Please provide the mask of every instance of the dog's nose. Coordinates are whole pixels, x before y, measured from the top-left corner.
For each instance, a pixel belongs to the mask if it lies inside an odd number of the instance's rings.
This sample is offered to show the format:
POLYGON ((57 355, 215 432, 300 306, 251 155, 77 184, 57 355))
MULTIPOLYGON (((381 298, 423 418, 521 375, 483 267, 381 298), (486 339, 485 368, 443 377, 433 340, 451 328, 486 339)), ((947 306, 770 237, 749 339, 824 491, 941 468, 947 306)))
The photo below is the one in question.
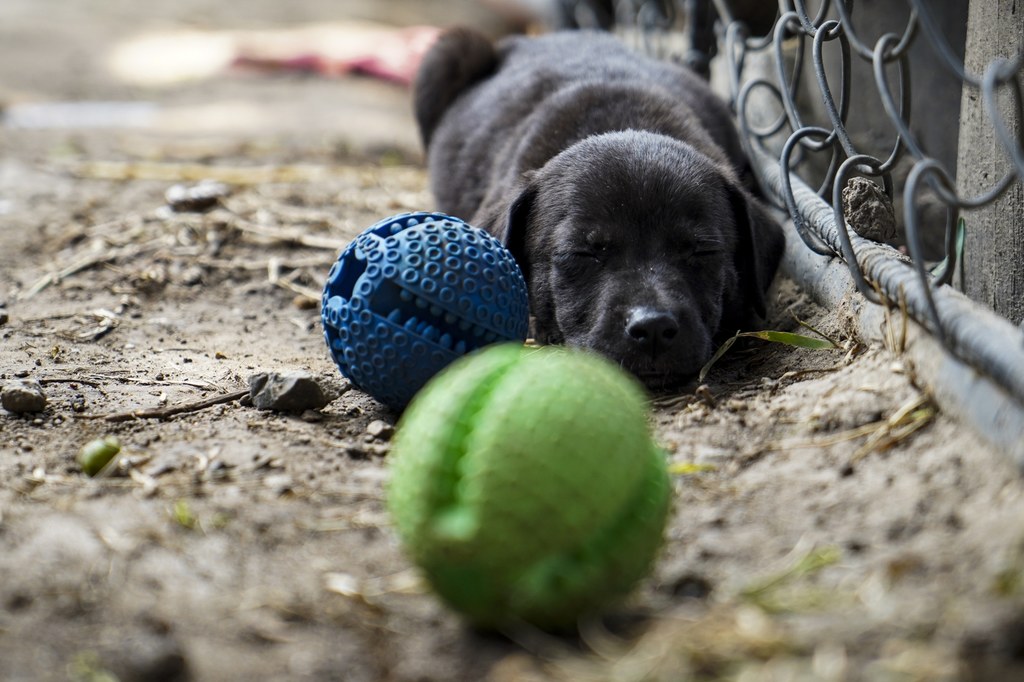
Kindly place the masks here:
POLYGON ((656 356, 668 349, 673 343, 679 332, 679 325, 675 316, 668 312, 642 307, 633 309, 626 321, 626 332, 631 339, 641 347, 644 351, 656 356))

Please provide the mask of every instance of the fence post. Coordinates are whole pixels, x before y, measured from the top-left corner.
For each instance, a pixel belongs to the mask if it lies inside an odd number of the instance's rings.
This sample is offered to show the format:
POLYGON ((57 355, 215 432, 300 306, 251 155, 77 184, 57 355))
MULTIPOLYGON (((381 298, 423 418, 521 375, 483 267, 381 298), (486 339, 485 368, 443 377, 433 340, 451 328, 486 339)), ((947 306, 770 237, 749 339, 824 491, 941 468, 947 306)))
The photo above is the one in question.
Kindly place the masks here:
MULTIPOLYGON (((994 204, 963 214, 967 225, 964 258, 965 287, 969 297, 990 307, 1016 325, 1024 321, 1024 189, 1018 181, 994 204)), ((965 85, 962 96, 957 178, 960 191, 966 196, 973 197, 991 189, 1012 165, 995 136, 979 90, 965 85)), ((981 76, 989 62, 997 57, 1014 58, 1024 45, 1024 6, 1016 0, 970 0, 965 65, 969 73, 981 76)), ((1005 93, 999 99, 999 112, 1016 138, 1020 137, 1021 121, 1015 120, 1013 98, 1005 93)))

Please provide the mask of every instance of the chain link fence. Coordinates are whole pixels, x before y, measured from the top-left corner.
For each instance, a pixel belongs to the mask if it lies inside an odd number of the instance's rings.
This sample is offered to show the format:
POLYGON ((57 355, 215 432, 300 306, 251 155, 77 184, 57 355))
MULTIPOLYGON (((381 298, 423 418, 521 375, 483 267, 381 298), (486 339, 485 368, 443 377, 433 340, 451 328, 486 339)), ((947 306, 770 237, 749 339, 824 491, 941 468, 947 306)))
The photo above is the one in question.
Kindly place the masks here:
POLYGON ((946 407, 965 414, 981 433, 1024 466, 1024 331, 960 293, 966 228, 960 212, 993 203, 1024 177, 1024 148, 1010 126, 1023 122, 1021 80, 1024 54, 993 60, 979 73, 971 73, 934 16, 937 5, 920 0, 906 0, 909 15, 900 31, 885 32, 872 43, 856 28, 862 16, 853 0, 818 0, 812 9, 805 0, 783 0, 779 3, 716 0, 562 0, 568 25, 584 28, 615 28, 636 46, 655 56, 677 59, 706 74, 709 61, 720 45, 725 80, 744 144, 767 200, 790 217, 787 269, 803 286, 816 285, 833 304, 846 294, 842 284, 822 282, 823 265, 841 263, 860 296, 885 314, 885 322, 872 317, 865 325, 891 324, 891 313, 909 316, 929 339, 920 346, 936 357, 919 363, 932 367, 932 392, 949 397, 946 407), (927 68, 945 70, 984 101, 987 122, 1009 162, 1007 171, 974 196, 957 188, 955 164, 929 154, 919 138, 913 115, 925 120, 935 111, 912 112, 910 49, 923 41, 934 54, 927 68), (901 225, 904 243, 895 249, 851 222, 851 207, 843 194, 857 183, 901 225), (870 66, 873 89, 883 111, 873 119, 878 128, 869 147, 850 131, 852 103, 866 95, 855 91, 851 72, 858 61, 870 66), (999 99, 1012 101, 1013 124, 1000 115, 999 99), (929 232, 939 251, 926 254, 922 241, 929 232), (765 24, 765 5, 774 16, 765 24))

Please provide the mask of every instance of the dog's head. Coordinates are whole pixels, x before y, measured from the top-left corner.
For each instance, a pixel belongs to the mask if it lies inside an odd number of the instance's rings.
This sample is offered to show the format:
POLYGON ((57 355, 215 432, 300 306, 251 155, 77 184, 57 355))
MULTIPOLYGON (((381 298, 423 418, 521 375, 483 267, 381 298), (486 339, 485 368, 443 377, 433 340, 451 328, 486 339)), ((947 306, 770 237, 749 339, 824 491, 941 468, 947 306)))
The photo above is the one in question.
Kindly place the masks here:
POLYGON ((765 315, 765 293, 774 275, 784 243, 781 230, 727 170, 682 141, 651 133, 628 131, 592 136, 566 149, 539 170, 526 175, 511 204, 503 224, 492 226, 517 258, 528 281, 537 340, 591 348, 607 356, 652 385, 675 383, 693 376, 711 356, 716 335, 733 333, 751 317, 765 315))

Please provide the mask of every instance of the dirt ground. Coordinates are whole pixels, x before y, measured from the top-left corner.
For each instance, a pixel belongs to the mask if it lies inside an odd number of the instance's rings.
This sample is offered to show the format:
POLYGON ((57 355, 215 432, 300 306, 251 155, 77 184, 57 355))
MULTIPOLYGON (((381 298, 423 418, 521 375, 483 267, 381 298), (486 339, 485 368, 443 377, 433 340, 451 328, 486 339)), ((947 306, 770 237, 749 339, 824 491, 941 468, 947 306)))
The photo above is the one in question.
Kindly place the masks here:
POLYGON ((0 678, 7 680, 686 680, 1024 680, 1024 485, 1010 464, 920 392, 896 350, 862 345, 848 333, 842 311, 822 311, 790 282, 782 282, 773 304, 773 328, 797 330, 796 317, 837 340, 841 350, 814 351, 752 343, 731 353, 709 376, 707 386, 652 398, 655 435, 671 455, 676 498, 663 555, 631 600, 569 638, 521 629, 491 636, 468 630, 427 592, 400 552, 383 503, 390 429, 398 417, 348 385, 333 366, 321 335, 316 298, 340 246, 387 214, 432 208, 404 88, 368 80, 238 72, 154 91, 117 82, 102 58, 116 42, 149 29, 262 27, 352 17, 442 23, 464 16, 458 2, 362 2, 229 3, 6 0, 0 7, 0 107, 23 113, 25 104, 85 100, 149 101, 155 112, 140 126, 0 128, 0 382, 37 380, 49 400, 43 413, 0 413, 0 678), (238 399, 198 408, 196 403, 241 390, 258 371, 310 371, 337 397, 326 408, 297 415, 260 411, 238 399), (211 177, 232 188, 220 207, 204 213, 173 212, 164 208, 167 187, 211 177), (89 478, 75 461, 84 443, 111 434, 124 444, 119 463, 107 477, 89 478))

